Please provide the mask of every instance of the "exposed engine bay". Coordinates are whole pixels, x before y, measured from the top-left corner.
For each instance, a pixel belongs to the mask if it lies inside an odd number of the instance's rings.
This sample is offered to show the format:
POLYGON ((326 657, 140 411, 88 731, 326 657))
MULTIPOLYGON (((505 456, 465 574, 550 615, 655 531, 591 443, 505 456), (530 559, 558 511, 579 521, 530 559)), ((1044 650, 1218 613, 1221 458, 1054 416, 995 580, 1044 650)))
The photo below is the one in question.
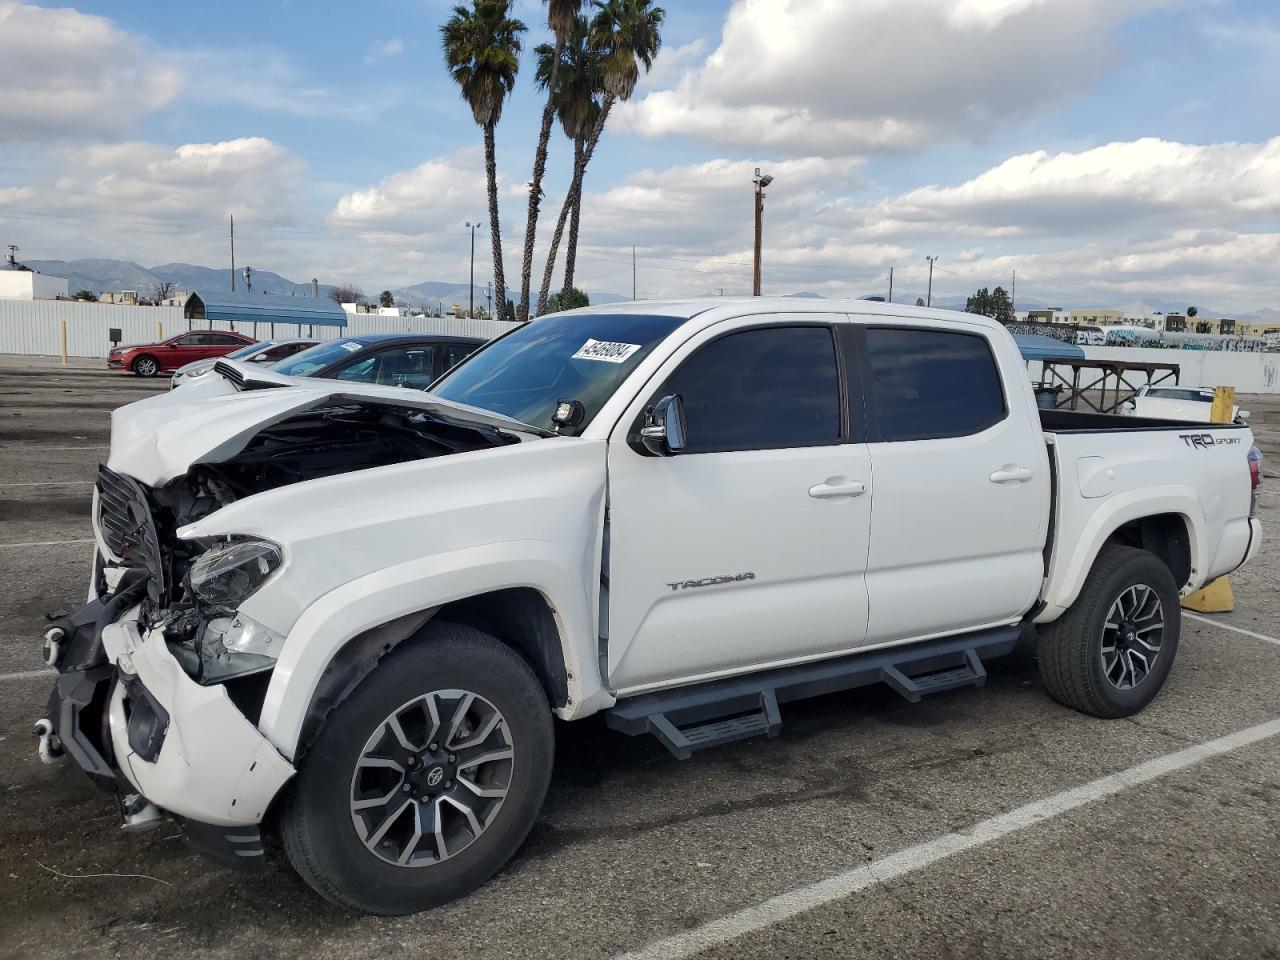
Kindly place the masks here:
MULTIPOLYGON (((160 627, 182 669, 201 683, 216 683, 269 669, 275 659, 253 653, 271 639, 252 635, 256 626, 235 614, 240 601, 268 579, 283 560, 276 549, 259 541, 181 540, 175 532, 238 500, 295 483, 395 464, 519 443, 519 436, 490 426, 462 422, 416 408, 369 402, 338 402, 316 407, 290 416, 255 433, 234 456, 219 462, 195 463, 185 475, 156 489, 104 468, 99 473, 97 523, 117 565, 146 569, 148 576, 138 618, 144 628, 160 627)), ((96 584, 100 597, 110 593, 103 569, 96 584)))

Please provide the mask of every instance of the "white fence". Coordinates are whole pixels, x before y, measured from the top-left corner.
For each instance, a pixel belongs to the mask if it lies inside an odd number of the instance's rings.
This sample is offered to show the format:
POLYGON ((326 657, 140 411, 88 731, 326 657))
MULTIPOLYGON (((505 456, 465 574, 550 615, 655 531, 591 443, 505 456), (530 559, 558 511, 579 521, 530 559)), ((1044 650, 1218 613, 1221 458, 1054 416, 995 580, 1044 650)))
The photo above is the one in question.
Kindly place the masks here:
MULTIPOLYGON (((62 325, 65 320, 68 355, 78 357, 105 358, 111 347, 110 329, 120 329, 123 344, 153 342, 183 332, 191 327, 229 329, 233 325, 223 322, 185 321, 181 307, 149 307, 57 301, 0 300, 0 353, 55 356, 61 355, 62 325)), ((500 321, 439 317, 403 317, 357 314, 348 316, 347 328, 287 323, 241 323, 234 328, 255 338, 311 336, 324 340, 346 335, 391 332, 419 332, 492 337, 509 330, 511 325, 500 321)))
MULTIPOLYGON (((1202 387, 1233 386, 1239 393, 1280 393, 1280 353, 1241 353, 1237 352, 1083 346, 1087 359, 1138 362, 1171 363, 1179 366, 1179 381, 1182 385, 1202 387)), ((1142 375, 1134 373, 1126 377, 1136 385, 1146 381, 1142 375)), ((1085 369, 1080 377, 1082 386, 1093 379, 1085 369)), ((1032 363, 1033 378, 1039 379, 1040 363, 1032 363)))

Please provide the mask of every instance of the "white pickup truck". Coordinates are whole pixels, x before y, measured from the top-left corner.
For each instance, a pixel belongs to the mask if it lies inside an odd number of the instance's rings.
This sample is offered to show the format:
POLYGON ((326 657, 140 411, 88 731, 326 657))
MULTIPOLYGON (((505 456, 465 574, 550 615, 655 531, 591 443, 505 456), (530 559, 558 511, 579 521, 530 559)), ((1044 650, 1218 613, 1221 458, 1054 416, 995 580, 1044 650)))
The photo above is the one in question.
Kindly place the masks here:
POLYGON ((537 816, 552 771, 554 724, 600 713, 622 734, 653 733, 680 758, 702 747, 780 730, 780 702, 883 681, 908 698, 984 682, 983 660, 1035 639, 1045 687, 1057 701, 1099 717, 1126 717, 1153 700, 1172 668, 1179 639, 1179 596, 1243 564, 1258 548, 1247 429, 1038 410, 1015 340, 986 318, 881 303, 752 299, 620 305, 543 317, 493 341, 425 392, 292 378, 230 361, 179 390, 119 408, 94 497, 95 561, 88 606, 56 622, 46 636, 46 658, 61 672, 38 730, 45 758, 65 753, 121 798, 127 825, 173 815, 194 847, 227 864, 260 864, 265 834, 279 837, 293 866, 319 893, 347 907, 379 914, 408 913, 473 890, 513 856, 537 816))

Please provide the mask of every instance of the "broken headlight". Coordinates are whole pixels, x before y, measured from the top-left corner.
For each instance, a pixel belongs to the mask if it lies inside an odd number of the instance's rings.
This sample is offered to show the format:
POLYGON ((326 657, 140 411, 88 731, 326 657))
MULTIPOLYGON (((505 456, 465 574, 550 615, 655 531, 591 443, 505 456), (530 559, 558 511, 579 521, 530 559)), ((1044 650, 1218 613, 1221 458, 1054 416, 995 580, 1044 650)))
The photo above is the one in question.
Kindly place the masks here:
POLYGON ((198 557, 189 568, 188 581, 191 591, 198 600, 210 606, 235 609, 266 583, 283 562, 283 555, 278 545, 262 540, 240 540, 213 547, 198 557))

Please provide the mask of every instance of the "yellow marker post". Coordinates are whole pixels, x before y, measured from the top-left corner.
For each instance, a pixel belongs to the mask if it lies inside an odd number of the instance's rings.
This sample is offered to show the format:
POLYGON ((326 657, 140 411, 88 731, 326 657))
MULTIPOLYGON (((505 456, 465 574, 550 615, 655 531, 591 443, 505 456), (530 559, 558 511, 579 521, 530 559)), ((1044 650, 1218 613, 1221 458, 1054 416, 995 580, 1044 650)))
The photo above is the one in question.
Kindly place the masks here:
POLYGON ((158 343, 163 341, 164 336, 163 331, 163 326, 161 322, 157 322, 157 333, 156 342, 158 343))
POLYGON ((68 333, 67 322, 64 317, 60 322, 61 360, 62 365, 68 365, 68 333))
MULTIPOLYGON (((1181 603, 1184 608, 1203 613, 1216 613, 1232 611, 1234 604, 1233 594, 1228 576, 1223 576, 1211 582, 1183 599, 1181 603)), ((1215 389, 1210 416, 1211 423, 1230 423, 1233 418, 1235 391, 1234 387, 1219 387, 1215 389)))

